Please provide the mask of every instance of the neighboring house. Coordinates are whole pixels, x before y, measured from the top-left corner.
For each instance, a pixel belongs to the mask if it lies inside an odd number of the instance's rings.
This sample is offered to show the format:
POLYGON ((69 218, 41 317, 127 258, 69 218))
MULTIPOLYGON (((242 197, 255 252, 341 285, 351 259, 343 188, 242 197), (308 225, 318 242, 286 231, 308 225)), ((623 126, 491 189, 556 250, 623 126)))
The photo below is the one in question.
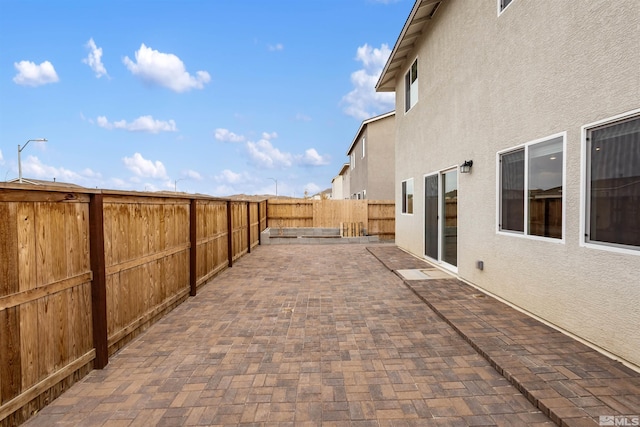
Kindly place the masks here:
POLYGON ((363 121, 347 152, 350 161, 349 182, 349 193, 353 199, 393 200, 395 192, 394 188, 395 146, 395 112, 392 111, 363 121))
POLYGON ((417 0, 375 88, 396 93, 396 244, 405 250, 436 263, 478 287, 636 367, 640 366, 640 129, 640 5, 638 0, 543 1, 527 0, 417 0), (464 161, 473 161, 470 173, 460 173, 464 161))
POLYGON ((310 197, 311 199, 316 200, 328 200, 332 198, 332 190, 333 189, 329 188, 317 193, 310 197))
POLYGON ((346 162, 342 167, 339 173, 332 181, 332 199, 337 200, 346 199, 350 198, 349 183, 349 175, 350 165, 346 162))

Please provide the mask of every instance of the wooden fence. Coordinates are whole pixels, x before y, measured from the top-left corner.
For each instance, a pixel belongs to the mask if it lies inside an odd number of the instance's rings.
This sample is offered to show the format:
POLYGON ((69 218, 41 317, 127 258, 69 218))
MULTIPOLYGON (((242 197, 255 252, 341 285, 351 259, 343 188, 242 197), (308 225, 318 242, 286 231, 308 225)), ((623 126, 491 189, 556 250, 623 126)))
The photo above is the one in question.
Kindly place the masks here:
POLYGON ((259 244, 259 234, 266 226, 266 202, 233 201, 195 196, 178 196, 38 186, 34 187, 8 184, 0 187, 0 426, 19 425, 92 369, 106 366, 109 356, 167 312, 196 292, 198 287, 259 244))
POLYGON ((360 223, 365 224, 368 235, 377 235, 382 240, 395 240, 395 201, 365 200, 326 200, 296 199, 270 199, 268 203, 268 226, 272 228, 324 227, 331 228, 340 228, 342 223, 360 223))
POLYGON ((195 296, 200 286, 259 244, 260 234, 267 226, 306 227, 339 227, 340 222, 363 222, 370 233, 387 240, 394 237, 394 203, 390 202, 349 200, 345 201, 277 200, 250 202, 197 196, 93 190, 76 187, 38 186, 0 184, 0 427, 20 424, 93 369, 106 366, 111 355, 161 317, 190 296, 195 296))

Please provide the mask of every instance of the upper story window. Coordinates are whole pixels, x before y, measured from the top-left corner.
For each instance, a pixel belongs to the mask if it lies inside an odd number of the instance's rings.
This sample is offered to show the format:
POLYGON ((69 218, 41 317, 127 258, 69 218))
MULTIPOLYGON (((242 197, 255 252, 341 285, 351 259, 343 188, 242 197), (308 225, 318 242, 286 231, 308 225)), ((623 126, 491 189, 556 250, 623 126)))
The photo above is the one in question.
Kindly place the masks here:
POLYGON ((355 154, 353 151, 350 156, 350 166, 352 170, 355 168, 355 154))
POLYGON ((413 178, 412 178, 402 182, 402 214, 413 214, 413 206, 414 182, 413 178))
POLYGON ((413 63, 408 71, 405 76, 405 112, 409 111, 418 101, 418 64, 416 59, 413 63))
POLYGON ((586 209, 585 242, 606 246, 639 250, 640 245, 640 114, 586 129, 586 209))
POLYGON ((512 0, 498 0, 498 12, 499 14, 514 1, 512 0))
POLYGON ((564 197, 563 193, 564 177, 564 134, 532 142, 522 147, 499 154, 500 185, 499 216, 499 230, 531 236, 536 236, 559 239, 563 239, 563 213, 564 197))
POLYGON ((362 143, 362 158, 366 157, 365 156, 366 140, 365 136, 364 138, 363 136, 362 143))

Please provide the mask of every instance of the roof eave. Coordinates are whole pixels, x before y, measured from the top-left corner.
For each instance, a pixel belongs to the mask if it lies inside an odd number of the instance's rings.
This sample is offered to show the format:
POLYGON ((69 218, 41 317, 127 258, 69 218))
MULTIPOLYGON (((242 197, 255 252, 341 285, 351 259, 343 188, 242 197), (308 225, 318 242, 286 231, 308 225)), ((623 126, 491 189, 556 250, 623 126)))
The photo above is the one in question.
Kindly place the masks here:
POLYGON ((395 92, 397 75, 398 71, 403 67, 408 55, 412 51, 415 46, 415 42, 420 36, 424 27, 431 19, 440 5, 444 0, 416 0, 408 18, 407 19, 381 74, 375 87, 377 92, 395 92), (416 18, 420 9, 431 7, 431 10, 427 9, 427 13, 416 18))
POLYGON ((351 156, 350 155, 359 139, 360 134, 361 134, 366 126, 371 123, 382 119, 395 114, 395 110, 376 116, 370 118, 362 121, 361 125, 356 133, 354 138, 347 151, 347 156, 351 156))

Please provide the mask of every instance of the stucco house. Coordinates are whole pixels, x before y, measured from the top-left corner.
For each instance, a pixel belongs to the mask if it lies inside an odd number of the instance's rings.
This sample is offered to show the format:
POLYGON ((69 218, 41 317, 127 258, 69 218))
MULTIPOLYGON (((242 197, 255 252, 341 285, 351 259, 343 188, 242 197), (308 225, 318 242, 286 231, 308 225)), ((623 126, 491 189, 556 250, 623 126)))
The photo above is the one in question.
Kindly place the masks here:
POLYGON ((331 198, 335 200, 350 199, 349 182, 349 175, 350 165, 346 163, 342 165, 342 166, 337 176, 332 179, 332 193, 331 198))
POLYGON ((640 2, 633 0, 548 1, 544 0, 416 0, 375 89, 396 93, 395 166, 396 244, 407 251, 431 261, 481 289, 636 368, 640 367, 640 116, 640 2))
POLYGON ((364 120, 361 124, 347 152, 349 159, 349 190, 350 198, 355 199, 393 200, 395 192, 394 188, 395 128, 395 112, 393 111, 364 120))

